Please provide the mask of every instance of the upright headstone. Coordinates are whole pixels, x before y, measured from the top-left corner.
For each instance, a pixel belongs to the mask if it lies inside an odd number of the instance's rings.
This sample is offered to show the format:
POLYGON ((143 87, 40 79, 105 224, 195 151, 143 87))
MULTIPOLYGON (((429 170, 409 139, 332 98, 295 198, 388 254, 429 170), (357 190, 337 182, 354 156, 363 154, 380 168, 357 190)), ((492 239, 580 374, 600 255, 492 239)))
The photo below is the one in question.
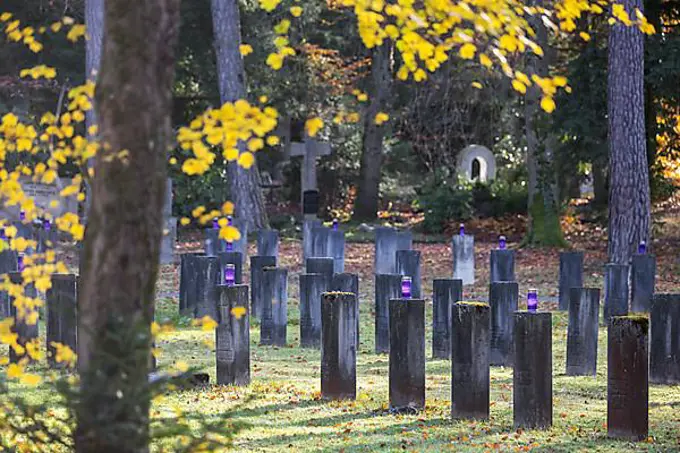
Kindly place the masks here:
POLYGON ((46 332, 46 345, 48 364, 52 367, 64 366, 56 362, 56 349, 52 343, 58 343, 69 347, 72 351, 77 352, 77 276, 73 274, 55 274, 51 275, 52 285, 46 292, 47 323, 46 332))
POLYGON ((492 249, 490 257, 490 282, 511 281, 515 281, 515 251, 506 249, 492 249))
POLYGON ((333 259, 329 257, 311 257, 307 259, 305 265, 306 273, 315 273, 322 274, 327 279, 329 286, 332 279, 334 266, 333 259))
POLYGON ((328 283, 326 277, 321 274, 303 274, 299 275, 300 301, 300 346, 308 348, 319 348, 321 343, 321 308, 322 294, 328 290, 328 283))
POLYGON ((235 276, 235 284, 242 284, 243 282, 242 270, 243 266, 243 255, 239 252, 218 252, 217 255, 219 260, 220 266, 220 272, 221 274, 220 283, 223 284, 225 283, 224 278, 224 272, 226 265, 230 264, 234 266, 235 276))
POLYGON ((323 295, 321 310, 322 308, 321 385, 321 393, 323 398, 336 400, 341 399, 356 399, 356 335, 355 328, 357 324, 357 304, 355 294, 343 292, 328 292, 323 295))
POLYGON ((303 222, 303 262, 306 262, 307 259, 314 256, 314 237, 312 233, 314 229, 322 227, 322 222, 317 219, 305 219, 303 222))
POLYGON ((613 316, 609 319, 608 331, 607 429, 609 437, 633 440, 645 440, 648 435, 648 392, 649 388, 648 377, 648 319, 641 316, 613 316))
POLYGON ((279 248, 279 231, 271 229, 263 229, 257 231, 257 256, 272 256, 276 257, 278 262, 279 248))
POLYGON ((311 257, 332 257, 329 249, 331 229, 323 226, 319 226, 312 229, 311 233, 312 247, 312 253, 311 257))
POLYGON ((375 247, 374 268, 375 274, 392 274, 397 273, 396 262, 396 254, 397 250, 410 250, 412 246, 412 234, 409 230, 401 232, 393 228, 385 227, 377 227, 375 230, 375 247))
POLYGON ((220 318, 216 331, 216 379, 218 385, 231 385, 244 386, 250 384, 250 347, 248 301, 248 286, 239 284, 230 286, 224 285, 218 285, 220 318))
POLYGON ((453 278, 462 280, 463 285, 472 285, 475 281, 475 264, 474 241, 474 236, 465 234, 453 236, 452 241, 453 271, 453 278))
POLYGON ((356 319, 357 323, 356 330, 356 337, 357 345, 356 349, 359 350, 360 342, 360 310, 359 287, 359 278, 357 274, 347 273, 337 273, 332 276, 330 288, 330 291, 341 292, 346 292, 355 294, 357 308, 356 319))
POLYGON ((514 362, 513 385, 513 409, 514 427, 528 429, 547 428, 552 425, 552 319, 551 313, 514 312, 514 362))
MULTIPOLYGON (((0 254, 0 278, 3 278, 3 276, 17 271, 17 252, 10 250, 3 250, 0 254)), ((4 319, 11 316, 10 313, 10 299, 9 294, 5 291, 0 291, 0 319, 4 319)))
POLYGON ((410 250, 398 250, 396 253, 396 263, 397 265, 396 272, 402 275, 411 277, 412 281, 412 294, 413 298, 420 298, 422 293, 421 288, 421 256, 420 251, 410 250))
POLYGON ((452 305, 453 311, 451 322, 452 339, 451 344, 452 375, 451 394, 452 407, 451 412, 453 418, 476 419, 488 419, 489 415, 490 381, 490 308, 487 304, 471 302, 460 302, 452 305))
POLYGON ((559 310, 568 310, 570 302, 570 288, 581 288, 583 285, 583 266, 584 256, 583 252, 561 252, 559 256, 560 261, 559 268, 559 310))
MULTIPOLYGON (((317 181, 317 157, 331 155, 331 147, 329 143, 320 141, 308 136, 304 136, 303 142, 291 142, 290 157, 296 157, 301 156, 303 159, 301 169, 301 194, 304 206, 305 193, 312 191, 318 192, 317 181)), ((305 210, 304 214, 308 214, 305 210)))
POLYGON ((172 205, 173 199, 172 184, 172 180, 168 178, 166 186, 166 191, 163 208, 163 236, 161 244, 160 260, 161 264, 170 264, 174 263, 174 249, 177 237, 177 218, 172 216, 172 205))
POLYGON ((217 290, 217 286, 221 281, 221 276, 219 260, 216 256, 197 256, 193 258, 197 267, 196 289, 195 318, 201 318, 208 316, 215 321, 219 320, 218 303, 219 299, 217 290))
POLYGON ((389 357, 389 404, 392 411, 415 411, 425 408, 425 304, 423 299, 391 299, 389 305, 390 346, 389 357))
MULTIPOLYGON (((14 303, 14 299, 10 297, 10 314, 14 319, 14 324, 10 331, 17 334, 17 344, 25 348, 26 344, 38 339, 39 331, 39 314, 37 308, 29 308, 21 312, 22 316, 18 316, 17 308, 14 303)), ((18 355, 11 345, 9 348, 9 357, 10 363, 17 363, 24 358, 28 358, 30 363, 33 361, 28 354, 18 355)), ((34 299, 37 298, 37 292, 34 284, 28 284, 24 286, 24 296, 34 299)), ((14 285, 21 284, 23 280, 20 272, 11 272, 8 277, 14 285)))
POLYGON ((570 288, 569 321, 567 335, 567 347, 566 374, 571 376, 582 375, 588 375, 595 376, 597 367, 597 349, 599 325, 600 290, 596 288, 570 288))
POLYGON ((197 273, 198 267, 195 258, 199 256, 206 256, 202 253, 184 253, 180 255, 180 271, 179 294, 179 309, 180 315, 187 316, 193 316, 195 309, 197 281, 197 273))
POLYGON ((329 244, 328 245, 328 256, 332 257, 334 261, 334 273, 343 273, 345 268, 345 233, 342 231, 337 231, 331 230, 328 237, 329 244))
POLYGON ((496 366, 512 366, 513 362, 514 314, 518 309, 519 291, 519 287, 517 282, 494 282, 490 284, 489 297, 489 301, 491 313, 491 324, 490 326, 491 334, 490 364, 496 366))
POLYGON ((632 257, 631 278, 631 312, 649 312, 654 294, 656 267, 656 256, 648 254, 637 254, 632 257))
POLYGON ((605 323, 608 322, 610 317, 615 316, 624 316, 628 314, 629 285, 628 287, 629 268, 627 265, 615 264, 605 264, 604 297, 604 309, 603 313, 605 323))
POLYGON ((401 280, 402 276, 399 274, 375 274, 375 353, 388 353, 390 344, 389 327, 389 300, 396 299, 401 296, 401 280))
MULTIPOLYGON (((236 218, 232 218, 232 225, 240 232, 240 238, 232 243, 232 250, 230 251, 240 252, 244 258, 247 257, 248 249, 248 227, 247 223, 244 219, 236 218)), ((206 243, 210 240, 210 242, 214 247, 214 254, 221 252, 227 251, 227 241, 223 239, 219 238, 219 230, 211 227, 204 230, 206 243)), ((209 254, 207 249, 205 254, 209 254)))
POLYGON ((262 307, 261 330, 260 345, 267 345, 285 346, 287 338, 287 292, 288 288, 287 279, 287 269, 275 267, 265 267, 263 271, 264 302, 262 307))
POLYGON ((432 353, 434 358, 439 359, 451 359, 451 344, 452 308, 453 304, 462 300, 462 292, 463 282, 459 279, 435 279, 433 282, 433 318, 432 341, 432 353))
POLYGON ((264 302, 263 269, 267 267, 276 267, 277 258, 273 256, 254 256, 250 258, 250 275, 251 297, 251 306, 250 315, 256 319, 260 319, 264 302))
POLYGON ((680 384, 680 294, 655 294, 651 306, 650 320, 651 324, 650 357, 650 379, 653 384, 680 384))

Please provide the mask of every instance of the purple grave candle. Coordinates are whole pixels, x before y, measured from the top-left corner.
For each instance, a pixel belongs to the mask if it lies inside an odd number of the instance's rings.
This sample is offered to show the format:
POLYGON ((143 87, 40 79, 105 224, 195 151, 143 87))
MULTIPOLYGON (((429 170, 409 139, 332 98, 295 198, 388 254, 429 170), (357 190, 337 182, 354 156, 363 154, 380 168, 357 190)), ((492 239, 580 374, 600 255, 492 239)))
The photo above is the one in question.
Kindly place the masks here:
POLYGON ((212 222, 212 228, 215 229, 219 229, 219 222, 217 218, 214 218, 212 222))
POLYGON ((23 223, 24 219, 25 221, 26 215, 24 210, 21 210, 19 214, 19 218, 23 223))
POLYGON ((338 231, 339 229, 339 222, 337 218, 334 218, 332 223, 332 227, 333 231, 338 231))
POLYGON ((7 238, 5 230, 5 228, 0 228, 0 240, 6 240, 7 238))
POLYGON ((503 235, 502 234, 499 238, 499 249, 504 250, 506 249, 506 245, 507 245, 506 241, 506 237, 503 235))
POLYGON ((227 225, 229 226, 233 226, 233 220, 232 216, 228 216, 227 219, 227 223, 228 221, 227 225))
POLYGON ((235 265, 231 264, 226 264, 224 268, 224 281, 225 285, 230 286, 234 286, 235 282, 235 265))
POLYGON ((18 254, 20 255, 17 255, 17 268, 19 272, 22 272, 25 268, 24 261, 24 257, 22 254, 18 254))
POLYGON ((412 296, 412 281, 411 277, 405 276, 403 276, 401 282, 401 294, 402 298, 406 299, 410 299, 412 296))
POLYGON ((461 236, 465 236, 465 228, 464 224, 461 223, 459 226, 459 235, 461 236))
POLYGON ((233 250, 233 242, 231 241, 227 241, 226 244, 226 249, 224 249, 228 252, 232 252, 233 250))
POLYGON ((638 254, 645 254, 647 249, 645 241, 640 241, 638 248, 638 254))
POLYGON ((535 312, 537 311, 538 303, 537 290, 535 289, 529 289, 529 290, 527 294, 527 310, 530 312, 535 312))
POLYGON ((44 219, 43 222, 43 226, 44 230, 49 231, 51 228, 51 223, 49 219, 44 219))

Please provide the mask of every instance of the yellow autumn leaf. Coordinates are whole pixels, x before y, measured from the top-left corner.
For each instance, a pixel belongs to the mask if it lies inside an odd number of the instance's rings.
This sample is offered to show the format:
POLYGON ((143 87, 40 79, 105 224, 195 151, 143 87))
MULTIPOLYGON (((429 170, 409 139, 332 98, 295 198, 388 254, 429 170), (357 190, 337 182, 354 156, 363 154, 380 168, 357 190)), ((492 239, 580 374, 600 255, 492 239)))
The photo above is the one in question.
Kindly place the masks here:
POLYGON ((293 6, 289 10, 292 16, 296 17, 300 17, 303 11, 303 8, 299 6, 293 6))
POLYGON ((380 113, 377 113, 374 120, 376 125, 381 125, 388 121, 389 120, 389 116, 388 114, 383 112, 378 112, 380 113))
POLYGON ((179 371, 183 373, 187 371, 188 371, 189 367, 187 363, 184 361, 180 360, 175 363, 175 368, 179 371))
POLYGON ((459 55, 464 59, 473 59, 476 52, 476 47, 474 44, 470 43, 464 43, 459 50, 459 55))
POLYGON ((182 217, 180 220, 180 224, 183 226, 186 226, 190 224, 191 222, 191 220, 190 219, 186 217, 182 217))
POLYGON ((324 123, 322 119, 318 117, 314 117, 307 120, 305 124, 305 130, 308 136, 312 137, 316 136, 320 129, 323 127, 324 123))
POLYGON ((255 161, 255 159, 254 155, 250 152, 244 152, 239 155, 238 162, 239 165, 244 168, 247 169, 251 168, 255 161))
POLYGON ((252 53, 253 51, 253 49, 251 45, 247 44, 241 44, 239 47, 240 54, 243 56, 246 56, 252 53))
POLYGON ((527 90, 527 86, 523 83, 517 79, 513 79, 515 80, 512 80, 512 87, 517 91, 523 94, 525 94, 527 90))
POLYGON ((277 136, 272 136, 274 135, 270 136, 269 135, 266 139, 266 142, 268 146, 275 146, 279 144, 280 144, 280 138, 277 136))
POLYGON ((270 53, 266 60, 266 64, 272 68, 272 69, 277 70, 281 69, 283 65, 283 58, 280 54, 276 53, 270 53))
POLYGON ((483 87, 481 83, 477 81, 475 81, 471 83, 471 86, 477 89, 482 89, 483 87))
POLYGON ((234 205, 231 201, 227 201, 225 202, 224 202, 221 208, 222 213, 226 215, 233 215, 234 211, 234 205))
POLYGON ((553 112, 556 106, 554 99, 551 97, 546 96, 541 99, 541 103, 540 104, 542 109, 548 113, 549 113, 553 112))
POLYGON ((232 308, 230 312, 237 319, 241 319, 246 313, 246 308, 242 306, 239 306, 232 308))

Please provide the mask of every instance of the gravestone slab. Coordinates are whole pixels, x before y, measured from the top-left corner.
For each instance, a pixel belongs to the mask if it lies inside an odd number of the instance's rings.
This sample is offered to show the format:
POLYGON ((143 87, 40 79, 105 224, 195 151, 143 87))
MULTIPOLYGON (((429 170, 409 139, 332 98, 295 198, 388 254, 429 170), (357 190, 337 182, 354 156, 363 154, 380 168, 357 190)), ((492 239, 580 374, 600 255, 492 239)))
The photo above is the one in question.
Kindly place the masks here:
POLYGON ((304 348, 319 348, 321 343, 321 327, 322 317, 321 312, 322 296, 328 289, 328 282, 326 276, 316 273, 314 274, 300 274, 299 278, 300 298, 300 346, 304 348))
POLYGON ((632 256, 631 279, 631 311, 636 312, 649 312, 654 294, 655 279, 656 273, 656 256, 647 254, 637 254, 632 256))
POLYGON ((260 345, 266 345, 285 346, 287 339, 287 310, 288 288, 287 278, 288 272, 286 268, 270 267, 265 267, 263 270, 263 277, 264 299, 262 307, 260 345))
POLYGON ((583 263, 584 257, 583 252, 561 252, 559 256, 559 295, 559 310, 568 310, 570 301, 570 288, 581 288, 583 285, 583 263))
POLYGON ((275 256, 254 256, 250 258, 250 274, 251 296, 251 308, 250 313, 253 318, 260 319, 262 312, 265 298, 264 285, 263 281, 264 277, 263 273, 265 268, 276 266, 277 260, 275 256))
POLYGON ((401 297, 401 274, 375 274, 375 353, 388 353, 390 344, 389 327, 389 301, 392 299, 397 299, 401 297))
POLYGON ((425 405, 425 304, 423 299, 392 299, 389 304, 390 347, 389 354, 389 402, 390 410, 394 412, 410 412, 422 410, 425 405))
POLYGON ((571 288, 570 293, 569 318, 567 337, 567 349, 566 374, 571 376, 580 375, 596 376, 597 362, 597 348, 599 324, 600 290, 596 288, 571 288))
POLYGON ((356 316, 357 321, 356 332, 356 350, 358 351, 360 347, 360 310, 359 287, 359 277, 357 274, 347 273, 336 273, 332 276, 329 290, 332 292, 345 292, 354 294, 356 302, 356 316))
POLYGON ((321 307, 322 311, 321 382, 321 394, 324 399, 356 399, 356 346, 357 306, 355 294, 342 292, 328 292, 323 295, 321 307))
POLYGON ((250 384, 250 346, 248 306, 248 286, 239 284, 231 286, 218 285, 220 320, 215 332, 216 338, 216 379, 218 385, 231 385, 244 386, 250 384), (243 310, 243 314, 234 314, 238 310, 243 310))
POLYGON ((475 281, 475 269, 474 240, 474 236, 470 235, 455 235, 452 239, 453 273, 453 278, 462 280, 463 285, 472 285, 475 281))
POLYGON ((243 264, 243 255, 239 252, 218 252, 217 255, 219 260, 220 266, 220 284, 225 284, 225 276, 224 278, 226 264, 234 265, 235 277, 235 284, 242 284, 243 282, 242 272, 243 264))
POLYGON ((48 363, 52 367, 62 367, 66 365, 57 363, 56 358, 56 350, 52 343, 58 343, 67 346, 73 351, 77 353, 77 289, 78 277, 73 274, 52 274, 52 287, 46 293, 47 324, 46 331, 46 346, 48 363))
MULTIPOLYGON (((0 254, 0 278, 13 272, 17 272, 17 252, 10 250, 3 250, 0 254)), ((0 291, 0 320, 11 316, 10 313, 10 299, 9 294, 5 291, 0 291)))
POLYGON ((411 277, 412 281, 412 295, 415 299, 420 298, 422 293, 421 286, 421 255, 420 251, 410 250, 398 250, 396 253, 396 263, 397 265, 396 272, 402 275, 411 277))
POLYGON ((397 250, 410 250, 412 247, 412 233, 409 231, 399 231, 393 228, 385 227, 377 227, 375 230, 375 245, 374 268, 375 274, 392 274, 397 273, 396 266, 396 254, 397 250))
POLYGON ((625 316, 628 312, 629 288, 628 284, 629 272, 629 266, 625 265, 609 263, 605 265, 604 288, 604 309, 603 311, 604 321, 606 324, 611 316, 625 316))
POLYGON ((265 230, 258 230, 257 237, 257 256, 272 256, 276 257, 278 263, 279 247, 279 231, 270 229, 265 230))
POLYGON ((432 349, 433 359, 451 359, 451 330, 453 323, 451 318, 453 304, 462 300, 463 288, 462 280, 458 279, 435 279, 433 282, 433 313, 432 336, 432 349))
POLYGON ((516 281, 515 274, 515 250, 499 249, 491 250, 490 261, 490 282, 511 281, 516 281))
MULTIPOLYGON (((36 316, 36 323, 30 324, 28 317, 32 317, 38 314, 36 310, 29 311, 26 315, 20 319, 17 315, 17 309, 14 303, 14 299, 10 298, 10 314, 14 319, 14 324, 10 330, 18 335, 17 342, 18 344, 25 347, 26 344, 34 340, 37 340, 39 335, 39 320, 36 316)), ((9 350, 9 357, 10 363, 17 363, 27 357, 29 363, 33 361, 28 354, 18 355, 10 345, 9 350)), ((24 294, 26 297, 35 298, 38 296, 36 288, 33 284, 24 285, 24 294)), ((21 284, 23 280, 20 272, 13 272, 8 275, 10 280, 13 284, 21 284)))
POLYGON ((197 256, 191 259, 195 260, 196 270, 196 299, 194 316, 199 319, 207 316, 217 322, 219 318, 218 306, 219 298, 217 287, 221 281, 221 276, 219 260, 216 256, 197 256))
POLYGON ((303 222, 303 262, 306 262, 307 258, 314 257, 314 239, 312 231, 317 228, 322 227, 322 221, 315 219, 305 219, 303 222))
POLYGON ((650 320, 651 324, 650 355, 650 381, 656 384, 680 384, 680 294, 655 294, 651 306, 650 320))
POLYGON ((198 266, 195 260, 197 256, 206 256, 200 252, 194 253, 184 253, 180 255, 180 271, 179 294, 179 309, 180 315, 187 316, 193 316, 195 309, 197 293, 197 276, 198 266))
POLYGON ((491 365, 500 366, 512 366, 513 362, 514 314, 518 309, 519 291, 519 287, 517 282, 494 282, 490 284, 489 295, 489 301, 491 313, 491 324, 490 329, 491 333, 490 360, 491 365))

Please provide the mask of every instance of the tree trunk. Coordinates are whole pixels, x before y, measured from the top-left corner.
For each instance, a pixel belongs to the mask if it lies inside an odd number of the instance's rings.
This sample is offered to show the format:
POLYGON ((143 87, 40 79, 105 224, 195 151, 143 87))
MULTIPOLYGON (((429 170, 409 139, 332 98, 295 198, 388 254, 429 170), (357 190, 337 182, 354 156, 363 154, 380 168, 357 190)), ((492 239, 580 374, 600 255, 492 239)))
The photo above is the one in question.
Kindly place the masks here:
POLYGON ((360 178, 357 197, 354 208, 353 219, 358 220, 375 220, 377 216, 379 197, 379 187, 381 176, 383 143, 386 127, 375 123, 375 116, 384 109, 391 91, 391 47, 388 43, 373 49, 372 54, 370 102, 364 120, 363 144, 360 171, 360 178))
POLYGON ((179 24, 179 0, 105 0, 105 28, 102 61, 96 97, 102 149, 96 158, 89 221, 85 237, 84 267, 79 294, 78 347, 81 384, 77 409, 76 451, 83 453, 148 452, 150 395, 148 379, 154 297, 162 232, 161 217, 166 185, 166 152, 171 143, 171 100, 175 58, 174 50, 179 24))
MULTIPOLYGON (((525 128, 527 145, 528 189, 528 204, 529 224, 527 236, 524 240, 524 244, 547 246, 561 246, 565 245, 560 222, 560 201, 555 167, 554 152, 555 139, 550 133, 549 123, 551 119, 550 115, 542 111, 540 104, 542 94, 540 88, 535 85, 528 88, 525 100, 525 128)), ((547 32, 544 25, 538 20, 534 20, 533 26, 537 31, 537 40, 539 45, 546 50, 544 57, 528 56, 528 64, 529 72, 542 76, 547 76, 549 67, 549 58, 547 32)), ((540 1, 533 3, 540 5, 540 1)))
MULTIPOLYGON (((644 38, 637 26, 627 26, 617 23, 612 28, 609 35, 608 110, 610 169, 608 247, 609 262, 614 263, 627 264, 639 241, 644 240, 649 242, 650 226, 650 200, 648 166, 646 147, 643 80, 644 76, 644 38)), ((642 0, 624 0, 622 3, 631 17, 635 17, 634 8, 643 9, 642 0)))
MULTIPOLYGON (((245 73, 242 57, 239 48, 241 41, 239 3, 235 0, 211 0, 219 88, 222 103, 231 102, 246 98, 245 73)), ((230 194, 235 206, 236 216, 247 221, 249 231, 268 227, 268 220, 262 193, 261 182, 257 162, 248 170, 241 167, 235 162, 230 162, 227 169, 230 187, 230 194)))
MULTIPOLYGON (((96 81, 99 70, 101 58, 104 21, 104 0, 86 0, 85 5, 85 22, 88 38, 86 41, 86 80, 96 81)), ((88 128, 92 125, 97 124, 95 109, 90 109, 86 114, 86 125, 88 128)))

